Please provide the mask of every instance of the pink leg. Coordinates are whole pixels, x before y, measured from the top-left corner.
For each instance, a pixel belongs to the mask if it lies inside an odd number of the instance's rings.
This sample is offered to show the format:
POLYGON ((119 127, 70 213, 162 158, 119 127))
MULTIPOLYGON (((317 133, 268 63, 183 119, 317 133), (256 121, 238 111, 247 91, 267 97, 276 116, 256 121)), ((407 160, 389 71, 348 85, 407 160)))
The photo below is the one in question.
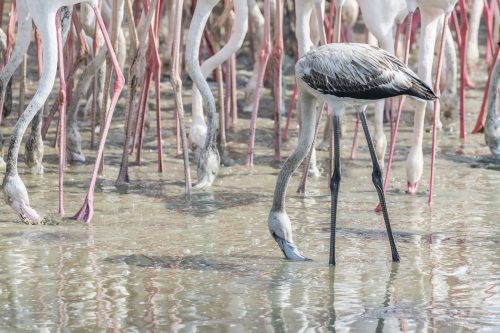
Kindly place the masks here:
MULTIPOLYGON (((486 115, 485 111, 486 107, 486 103, 488 98, 488 89, 485 89, 485 90, 483 94, 483 98, 479 114, 474 128, 472 132, 474 134, 481 133, 484 129, 484 127, 486 115)), ((497 45, 494 55, 493 59, 495 59, 495 60, 492 66, 490 67, 487 80, 486 87, 489 87, 493 70, 497 61, 500 49, 500 47, 497 45)))
MULTIPOLYGON (((8 28, 7 33, 7 47, 4 59, 5 60, 4 65, 6 65, 9 61, 12 53, 15 27, 17 18, 16 6, 15 1, 12 1, 11 4, 10 16, 8 28)), ((5 83, 6 86, 1 90, 3 90, 0 94, 0 125, 3 117, 3 113, 5 98, 5 92, 7 83, 5 83)))
POLYGON ((280 142, 281 137, 280 133, 281 121, 282 86, 282 69, 283 47, 283 0, 276 0, 276 5, 274 27, 274 36, 275 42, 273 52, 273 65, 274 103, 274 115, 275 119, 274 134, 274 144, 275 152, 274 161, 281 161, 280 142))
POLYGON ((12 0, 11 4, 10 17, 7 32, 7 48, 5 58, 5 63, 6 65, 9 61, 12 53, 13 47, 13 42, 15 38, 15 27, 17 19, 16 2, 12 0))
POLYGON ((176 129, 176 154, 179 155, 182 153, 181 138, 180 125, 180 121, 179 116, 177 112, 177 110, 175 110, 176 129))
POLYGON ((59 139, 59 188, 59 213, 61 217, 64 216, 64 174, 66 158, 65 159, 66 149, 65 136, 66 138, 65 129, 66 97, 66 88, 64 64, 64 60, 62 38, 60 15, 60 12, 57 13, 56 20, 58 47, 59 71, 60 86, 59 89, 59 100, 58 100, 60 109, 59 132, 60 132, 59 139))
POLYGON ((180 75, 180 47, 182 20, 183 0, 176 0, 174 6, 176 15, 173 16, 175 19, 172 50, 171 81, 174 93, 174 99, 177 117, 179 123, 183 152, 184 161, 185 183, 185 190, 187 197, 191 197, 192 190, 189 160, 189 150, 188 146, 184 120, 184 112, 182 98, 182 81, 180 75))
POLYGON ((460 131, 459 136, 461 140, 465 140, 466 133, 465 132, 465 89, 468 77, 467 75, 466 58, 466 54, 468 31, 468 27, 467 18, 464 0, 460 0, 461 29, 462 41, 462 46, 460 49, 460 131))
POLYGON ((259 69, 257 79, 257 83, 253 99, 253 107, 250 128, 250 134, 248 146, 246 165, 251 167, 253 164, 253 153, 255 142, 256 123, 260 99, 261 90, 262 90, 265 72, 270 53, 270 0, 264 0, 264 16, 265 20, 264 29, 264 39, 262 48, 259 57, 259 69))
POLYGON ((151 70, 149 67, 146 71, 146 73, 143 85, 143 94, 141 103, 142 103, 140 110, 140 120, 137 125, 138 130, 137 133, 138 137, 136 157, 136 164, 141 166, 142 152, 143 143, 145 124, 145 120, 147 111, 147 104, 149 93, 148 94, 152 76, 151 70))
POLYGON ((58 103, 55 103, 52 107, 47 117, 44 119, 42 129, 42 138, 46 139, 45 138, 49 128, 53 120, 58 107, 59 106, 58 103))
POLYGON ((156 103, 156 116, 157 138, 157 147, 158 169, 158 173, 163 173, 164 167, 163 163, 162 130, 161 110, 160 106, 161 94, 160 86, 161 70, 161 65, 159 62, 154 74, 155 76, 155 81, 156 103))
POLYGON ((219 122, 218 143, 218 147, 222 162, 224 159, 224 155, 226 154, 225 150, 226 146, 225 121, 226 114, 225 109, 226 109, 225 104, 224 81, 224 77, 222 74, 222 65, 217 65, 217 77, 218 91, 219 113, 219 122))
POLYGON ((292 117, 293 111, 295 108, 296 101, 298 94, 298 89, 297 82, 295 82, 294 86, 294 90, 291 99, 288 111, 286 124, 284 130, 283 128, 282 136, 282 140, 287 142, 288 138, 288 134, 290 122, 292 117))
POLYGON ((416 11, 413 16, 411 29, 410 42, 410 49, 413 49, 414 41, 415 41, 416 33, 420 25, 421 20, 421 16, 420 11, 416 11))
POLYGON ((0 28, 2 27, 3 19, 4 5, 4 1, 2 1, 4 0, 0 1, 0 28))
MULTIPOLYGON (((231 102, 230 106, 231 116, 232 121, 231 122, 231 127, 236 128, 238 122, 237 101, 237 87, 236 76, 237 72, 236 65, 236 56, 237 55, 233 54, 230 59, 230 80, 231 78, 230 86, 230 92, 231 102)), ((226 117, 226 128, 228 123, 229 117, 226 117)))
POLYGON ((122 159, 118 176, 115 185, 120 186, 130 181, 128 172, 129 166, 129 147, 131 134, 131 130, 133 123, 132 119, 133 115, 133 111, 134 99, 136 94, 137 88, 137 81, 136 72, 133 67, 130 71, 129 82, 129 94, 127 116, 125 122, 125 136, 123 149, 122 154, 122 159))
POLYGON ((142 121, 141 118, 143 115, 143 107, 145 97, 145 80, 144 78, 143 83, 141 89, 139 104, 137 112, 135 114, 133 125, 135 127, 132 136, 132 140, 130 148, 130 155, 133 155, 137 142, 141 128, 142 121))
POLYGON ((456 6, 455 8, 452 12, 452 16, 451 17, 453 26, 456 32, 457 43, 460 50, 462 47, 462 37, 459 25, 458 18, 456 11, 456 6))
MULTIPOLYGON (((91 126, 91 139, 90 146, 93 150, 95 146, 95 132, 97 121, 97 107, 98 103, 97 99, 98 91, 98 75, 95 75, 93 79, 92 94, 92 103, 91 126)), ((97 36, 97 23, 94 30, 93 43, 93 56, 96 56, 100 47, 97 36)))
MULTIPOLYGON (((158 172, 161 173, 163 172, 163 160, 162 158, 163 154, 161 126, 160 91, 161 63, 157 46, 156 42, 157 40, 157 36, 156 32, 158 28, 159 22, 160 13, 159 12, 161 3, 157 1, 157 5, 155 9, 156 13, 156 19, 154 23, 154 30, 152 25, 150 25, 149 32, 149 37, 151 41, 155 41, 149 43, 149 58, 152 62, 151 74, 155 81, 156 105, 156 118, 157 140, 157 148, 158 168, 158 172)), ((145 11, 148 11, 148 5, 145 0, 143 4, 145 11)))
POLYGON ((487 29, 487 36, 486 43, 487 41, 486 50, 486 62, 488 65, 491 61, 491 57, 494 53, 494 46, 492 34, 492 17, 490 13, 492 12, 492 8, 488 5, 488 1, 484 0, 483 15, 487 29))
MULTIPOLYGON (((436 79, 434 87, 434 91, 437 96, 441 95, 440 94, 439 86, 440 80, 441 72, 443 57, 443 53, 445 42, 445 34, 448 24, 449 14, 445 14, 442 31, 438 62, 437 66, 436 79)), ((431 165, 430 188, 428 200, 428 204, 432 204, 433 185, 434 181, 435 163, 436 148, 437 134, 437 125, 438 121, 437 117, 434 117, 433 126, 433 132, 431 165)), ((439 107, 439 99, 434 99, 434 106, 435 114, 439 107)), ((463 40, 466 41, 466 39, 463 40)))
POLYGON ((101 133, 101 137, 91 181, 87 195, 83 205, 79 212, 73 217, 80 221, 90 222, 93 216, 94 210, 93 206, 94 200, 94 192, 99 168, 103 155, 104 147, 114 111, 119 97, 124 85, 124 77, 122 71, 119 66, 115 53, 112 47, 110 39, 98 8, 94 6, 94 11, 96 15, 99 26, 101 30, 116 73, 116 77, 113 92, 113 96, 110 107, 106 115, 105 123, 102 124, 101 133))

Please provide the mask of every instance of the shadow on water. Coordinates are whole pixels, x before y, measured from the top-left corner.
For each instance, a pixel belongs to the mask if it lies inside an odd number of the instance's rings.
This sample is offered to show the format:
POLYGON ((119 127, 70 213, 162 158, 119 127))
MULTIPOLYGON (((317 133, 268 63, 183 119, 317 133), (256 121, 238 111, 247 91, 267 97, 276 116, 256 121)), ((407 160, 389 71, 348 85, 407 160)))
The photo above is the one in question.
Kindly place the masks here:
POLYGON ((480 157, 463 155, 459 155, 451 153, 443 153, 441 156, 442 159, 454 162, 467 165, 471 168, 476 169, 485 169, 497 171, 500 171, 500 159, 493 156, 482 156, 480 157))
POLYGON ((234 208, 237 207, 249 206, 259 201, 268 199, 270 195, 265 195, 253 192, 245 192, 239 191, 238 193, 226 191, 222 191, 220 192, 209 192, 193 193, 191 201, 186 201, 185 196, 167 196, 164 201, 167 209, 178 213, 187 214, 197 217, 204 217, 216 213, 221 210, 234 208))
POLYGON ((84 236, 80 236, 67 233, 59 232, 50 232, 28 231, 20 232, 2 233, 2 238, 17 238, 30 241, 37 242, 81 242, 85 240, 84 236))
POLYGON ((120 255, 106 258, 105 261, 114 264, 126 264, 130 266, 135 266, 145 268, 162 268, 171 269, 190 270, 211 271, 234 272, 240 272, 246 268, 235 265, 227 263, 223 263, 212 260, 199 255, 187 256, 148 256, 141 254, 134 254, 132 255, 120 255))

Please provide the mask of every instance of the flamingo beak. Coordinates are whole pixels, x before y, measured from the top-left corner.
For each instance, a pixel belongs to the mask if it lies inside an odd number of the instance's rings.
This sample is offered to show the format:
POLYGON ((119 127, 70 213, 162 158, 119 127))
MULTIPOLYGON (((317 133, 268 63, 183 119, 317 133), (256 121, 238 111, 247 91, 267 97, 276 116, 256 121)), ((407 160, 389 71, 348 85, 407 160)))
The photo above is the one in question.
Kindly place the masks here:
POLYGON ((288 259, 296 261, 309 261, 312 259, 307 258, 301 254, 296 245, 280 237, 273 233, 272 234, 272 235, 275 240, 285 256, 288 259))

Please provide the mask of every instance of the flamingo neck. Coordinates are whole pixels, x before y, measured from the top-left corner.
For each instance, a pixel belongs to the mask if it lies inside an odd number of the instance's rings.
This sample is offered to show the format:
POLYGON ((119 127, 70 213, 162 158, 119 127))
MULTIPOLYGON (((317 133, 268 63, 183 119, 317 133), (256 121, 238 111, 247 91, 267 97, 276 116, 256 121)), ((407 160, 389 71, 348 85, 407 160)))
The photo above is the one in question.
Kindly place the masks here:
POLYGON ((194 12, 191 24, 188 33, 186 49, 186 62, 189 73, 193 81, 199 89, 204 101, 204 106, 207 110, 207 116, 209 124, 208 128, 206 145, 215 146, 215 131, 217 127, 215 114, 216 112, 215 100, 210 88, 203 75, 199 62, 199 47, 202 39, 203 31, 209 16, 213 8, 217 2, 216 0, 211 0, 209 1, 199 1, 194 12))

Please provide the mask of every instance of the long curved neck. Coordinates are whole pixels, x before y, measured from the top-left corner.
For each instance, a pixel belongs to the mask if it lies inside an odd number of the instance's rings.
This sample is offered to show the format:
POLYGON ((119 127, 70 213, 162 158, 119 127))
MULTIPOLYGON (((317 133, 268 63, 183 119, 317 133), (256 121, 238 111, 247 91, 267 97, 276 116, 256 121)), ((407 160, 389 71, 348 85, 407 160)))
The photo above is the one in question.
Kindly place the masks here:
POLYGON ((206 147, 213 145, 215 145, 216 119, 215 115, 216 111, 215 101, 209 86, 204 77, 199 64, 199 48, 204 28, 211 12, 217 1, 210 0, 212 1, 199 1, 197 4, 188 33, 186 51, 186 62, 189 74, 202 95, 204 102, 204 107, 207 111, 208 125, 206 147))
POLYGON ((37 90, 31 101, 16 123, 9 145, 6 174, 9 175, 17 175, 17 159, 22 138, 30 122, 38 111, 43 105, 47 99, 53 87, 57 70, 57 37, 55 23, 55 12, 50 13, 37 13, 32 16, 40 32, 42 38, 43 62, 43 67, 37 90))
POLYGON ((242 46, 248 27, 248 5, 246 0, 234 0, 234 4, 235 16, 230 38, 221 50, 211 57, 205 60, 201 66, 201 70, 205 78, 219 65, 225 61, 242 46))
POLYGON ((286 191, 290 178, 305 157, 311 146, 313 141, 316 116, 316 98, 312 95, 304 91, 302 91, 300 95, 301 109, 301 130, 299 140, 297 147, 290 157, 287 160, 283 166, 278 177, 275 189, 272 210, 282 212, 285 210, 285 203, 286 191))
MULTIPOLYGON (((234 3, 235 17, 234 22, 229 40, 224 46, 224 47, 211 57, 204 61, 201 66, 201 71, 204 78, 205 78, 218 66, 224 62, 241 47, 246 35, 248 27, 248 5, 246 0, 235 0, 234 3)), ((204 122, 202 104, 202 98, 197 85, 193 85, 192 108, 193 116, 192 118, 193 124, 203 124, 204 122)))

